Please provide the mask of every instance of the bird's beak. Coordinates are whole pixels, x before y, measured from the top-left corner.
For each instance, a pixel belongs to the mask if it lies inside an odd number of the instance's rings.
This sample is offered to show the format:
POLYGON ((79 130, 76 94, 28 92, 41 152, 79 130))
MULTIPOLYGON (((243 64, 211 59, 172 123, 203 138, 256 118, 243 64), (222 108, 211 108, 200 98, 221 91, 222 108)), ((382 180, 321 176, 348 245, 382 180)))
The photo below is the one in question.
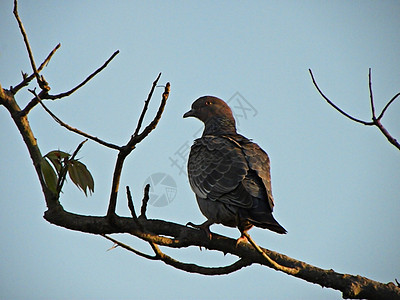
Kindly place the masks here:
POLYGON ((183 118, 192 117, 196 116, 195 115, 195 111, 192 109, 190 110, 183 115, 183 118))

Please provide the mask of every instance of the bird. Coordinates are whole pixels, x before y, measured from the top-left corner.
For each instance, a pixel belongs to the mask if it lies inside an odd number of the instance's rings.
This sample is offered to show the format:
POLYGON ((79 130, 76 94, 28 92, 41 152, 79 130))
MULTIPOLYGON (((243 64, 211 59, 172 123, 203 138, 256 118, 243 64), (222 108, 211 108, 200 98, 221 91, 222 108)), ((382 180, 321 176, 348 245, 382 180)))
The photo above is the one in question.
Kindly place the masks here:
POLYGON ((274 201, 271 188, 270 161, 266 152, 258 145, 237 132, 234 116, 231 109, 225 101, 213 96, 203 96, 194 101, 189 111, 184 114, 182 118, 193 117, 198 119, 204 123, 204 130, 201 137, 195 140, 191 147, 187 165, 188 177, 191 188, 195 194, 200 211, 207 219, 204 223, 197 225, 190 222, 187 225, 204 230, 210 239, 213 238, 209 227, 214 224, 220 224, 230 227, 237 227, 241 234, 236 244, 246 240, 247 231, 254 226, 270 230, 279 234, 283 234, 287 232, 275 219, 272 214, 274 205, 274 201))

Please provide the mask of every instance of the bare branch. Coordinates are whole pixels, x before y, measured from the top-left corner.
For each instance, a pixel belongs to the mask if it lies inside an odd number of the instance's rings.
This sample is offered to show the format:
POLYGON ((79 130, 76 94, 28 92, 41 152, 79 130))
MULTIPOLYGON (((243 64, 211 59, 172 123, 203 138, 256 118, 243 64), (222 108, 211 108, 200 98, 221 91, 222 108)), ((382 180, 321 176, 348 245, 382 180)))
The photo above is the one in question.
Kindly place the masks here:
POLYGON ((109 63, 113 60, 115 56, 119 54, 119 50, 116 50, 111 56, 101 67, 96 70, 91 74, 83 81, 75 87, 70 90, 66 92, 55 95, 48 95, 43 99, 49 99, 53 100, 62 98, 70 95, 83 86, 95 76, 105 68, 106 68, 109 63))
MULTIPOLYGON (((237 240, 214 234, 211 240, 201 232, 192 228, 169 222, 159 220, 139 219, 146 232, 141 231, 131 219, 115 216, 115 226, 110 224, 106 217, 81 216, 58 210, 56 211, 50 210, 45 213, 45 218, 51 223, 69 229, 99 234, 121 233, 125 232, 136 236, 148 242, 169 247, 177 247, 198 246, 217 251, 231 254, 245 260, 243 264, 257 263, 269 267, 273 267, 252 245, 245 243, 235 244, 237 240), (167 238, 166 236, 174 237, 174 239, 167 238)), ((400 289, 393 283, 383 284, 364 277, 338 273, 331 269, 325 270, 276 252, 260 247, 261 251, 278 264, 299 270, 293 276, 297 277, 312 283, 342 291, 344 298, 393 299, 400 299, 400 289)), ((165 258, 165 262, 184 271, 185 266, 180 265, 169 258, 165 258)))
POLYGON ((375 111, 374 99, 373 96, 372 87, 371 70, 371 68, 369 68, 369 72, 368 76, 369 82, 369 88, 370 102, 372 117, 373 122, 376 118, 375 111))
POLYGON ((377 119, 378 120, 382 119, 382 118, 384 114, 388 108, 394 101, 396 98, 400 96, 400 93, 397 93, 386 105, 377 119))
POLYGON ((382 111, 378 118, 376 118, 374 101, 372 89, 371 68, 369 68, 369 87, 370 101, 372 116, 372 122, 368 122, 357 119, 349 115, 342 110, 338 107, 324 95, 318 86, 315 80, 311 69, 309 69, 310 74, 315 87, 323 98, 332 106, 338 111, 350 119, 354 121, 365 125, 378 127, 381 132, 387 139, 390 143, 400 150, 400 143, 394 138, 391 135, 387 130, 381 123, 381 119, 387 109, 394 101, 400 94, 400 93, 396 94, 386 105, 382 111))
MULTIPOLYGON (((31 74, 30 76, 26 76, 27 74, 24 77, 24 72, 23 75, 23 81, 16 86, 11 88, 10 91, 14 94, 15 94, 22 88, 28 85, 35 77, 35 73, 31 74)), ((39 67, 37 71, 39 73, 43 70, 45 66, 47 66, 55 52, 60 48, 61 44, 59 43, 50 53, 47 57, 42 63, 39 67)), ((29 112, 30 109, 26 109, 26 108, 23 110, 29 112)), ((37 104, 37 99, 33 99, 36 100, 35 104, 33 106, 37 104)), ((30 103, 27 105, 30 106, 34 103, 30 103)), ((30 101, 32 102, 34 100, 30 101)))
POLYGON ((177 260, 163 253, 157 245, 151 242, 152 247, 156 254, 156 257, 165 263, 177 269, 185 271, 191 273, 196 273, 204 275, 225 275, 236 271, 244 267, 251 265, 252 263, 250 260, 242 258, 230 265, 222 267, 206 267, 191 263, 185 263, 177 260))
POLYGON ((313 83, 316 88, 321 96, 334 108, 341 113, 341 114, 354 121, 360 123, 364 125, 371 126, 373 125, 373 122, 367 122, 353 117, 345 112, 337 106, 327 97, 326 97, 317 84, 314 77, 312 72, 310 68, 309 71, 309 72, 311 76, 312 80, 313 83))
POLYGON ((32 51, 25 29, 21 20, 18 13, 18 5, 17 0, 14 0, 14 7, 13 12, 19 26, 21 34, 22 34, 24 41, 29 57, 32 69, 35 76, 40 87, 42 88, 42 82, 37 69, 32 51))
POLYGON ((119 246, 129 251, 134 253, 139 256, 143 257, 150 260, 157 260, 159 259, 155 256, 152 256, 144 253, 133 248, 121 242, 106 235, 100 235, 107 239, 113 242, 119 246))
POLYGON ((376 125, 382 133, 392 145, 393 145, 398 149, 400 150, 400 143, 393 137, 391 135, 387 130, 382 124, 380 120, 381 119, 376 119, 374 123, 374 125, 376 125))
POLYGON ((149 199, 149 194, 150 184, 146 184, 144 191, 144 196, 142 202, 141 213, 140 217, 146 218, 146 214, 147 206, 149 199))
POLYGON ((130 186, 126 186, 126 190, 128 202, 128 207, 131 213, 133 220, 140 229, 143 230, 143 228, 139 222, 135 210, 131 193, 129 187, 130 186))
POLYGON ((170 89, 170 84, 169 81, 166 85, 158 111, 152 122, 138 135, 132 135, 131 138, 127 144, 121 148, 117 158, 116 164, 114 170, 112 186, 111 191, 109 204, 107 214, 108 220, 112 223, 115 216, 115 212, 119 187, 120 179, 123 165, 126 158, 136 146, 139 143, 146 137, 150 134, 151 131, 155 129, 160 119, 167 101, 169 95, 170 89))
POLYGON ((152 87, 146 100, 137 125, 136 129, 134 133, 134 136, 138 135, 140 129, 145 115, 147 111, 148 107, 148 105, 153 94, 155 88, 161 76, 161 74, 160 72, 156 79, 153 83, 152 87))
POLYGON ((138 135, 133 135, 128 145, 132 145, 133 146, 139 143, 150 134, 151 131, 155 129, 160 119, 169 96, 170 88, 170 84, 171 83, 167 82, 164 92, 162 96, 162 100, 157 113, 152 122, 138 135))
POLYGON ((120 150, 120 146, 115 145, 104 141, 94 136, 88 134, 82 131, 67 124, 60 119, 52 112, 47 107, 43 102, 39 94, 38 96, 34 90, 28 90, 35 95, 35 99, 37 99, 46 112, 60 125, 65 128, 73 132, 85 137, 98 143, 109 148, 111 148, 116 150, 120 150))

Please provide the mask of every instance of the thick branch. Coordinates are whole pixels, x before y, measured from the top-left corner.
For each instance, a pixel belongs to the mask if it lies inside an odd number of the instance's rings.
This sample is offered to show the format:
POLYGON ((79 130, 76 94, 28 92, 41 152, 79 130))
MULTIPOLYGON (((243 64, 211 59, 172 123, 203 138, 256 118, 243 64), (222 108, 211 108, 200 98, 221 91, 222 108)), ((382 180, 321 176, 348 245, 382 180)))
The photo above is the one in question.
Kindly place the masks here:
POLYGON ((2 92, 0 96, 0 103, 4 105, 9 112, 24 141, 25 145, 26 145, 33 163, 36 172, 42 188, 43 193, 44 193, 47 206, 49 208, 55 209, 60 207, 57 195, 47 188, 41 169, 42 155, 38 146, 37 141, 31 129, 28 119, 26 115, 21 115, 21 110, 14 98, 14 94, 8 90, 1 89, 2 92))
MULTIPOLYGON (((143 240, 157 244, 175 248, 179 247, 198 246, 224 253, 228 253, 243 259, 246 264, 255 263, 270 267, 271 265, 252 245, 243 243, 236 245, 236 240, 213 233, 211 241, 200 231, 192 228, 165 221, 140 218, 139 222, 146 232, 142 231, 132 219, 115 216, 115 225, 111 226, 106 217, 96 217, 75 215, 64 211, 49 211, 45 212, 45 218, 51 223, 69 229, 98 234, 125 233, 133 234, 143 240)), ((259 248, 273 260, 281 266, 299 270, 294 276, 319 285, 342 291, 343 297, 357 299, 367 298, 372 299, 400 299, 400 289, 393 283, 383 284, 364 277, 338 273, 333 270, 325 270, 267 249, 259 248)), ((172 258, 165 258, 164 262, 179 268, 184 269, 179 263, 175 263, 172 258)))

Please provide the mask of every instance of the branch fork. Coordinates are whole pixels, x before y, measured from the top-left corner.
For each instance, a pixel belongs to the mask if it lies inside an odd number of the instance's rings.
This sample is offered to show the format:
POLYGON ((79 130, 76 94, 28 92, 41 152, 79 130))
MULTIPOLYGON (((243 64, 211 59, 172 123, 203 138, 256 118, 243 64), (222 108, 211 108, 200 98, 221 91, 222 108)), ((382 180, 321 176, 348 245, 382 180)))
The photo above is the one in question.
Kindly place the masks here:
POLYGON ((376 117, 374 99, 372 89, 371 68, 369 68, 368 78, 369 86, 370 105, 371 111, 371 117, 372 121, 365 121, 354 117, 347 113, 336 105, 324 94, 317 84, 311 69, 309 69, 310 76, 315 87, 319 93, 326 101, 330 105, 341 114, 353 121, 367 126, 376 126, 387 139, 390 143, 400 150, 400 144, 387 130, 382 124, 381 121, 386 111, 389 107, 400 95, 400 93, 398 93, 390 99, 382 110, 378 117, 376 117))

